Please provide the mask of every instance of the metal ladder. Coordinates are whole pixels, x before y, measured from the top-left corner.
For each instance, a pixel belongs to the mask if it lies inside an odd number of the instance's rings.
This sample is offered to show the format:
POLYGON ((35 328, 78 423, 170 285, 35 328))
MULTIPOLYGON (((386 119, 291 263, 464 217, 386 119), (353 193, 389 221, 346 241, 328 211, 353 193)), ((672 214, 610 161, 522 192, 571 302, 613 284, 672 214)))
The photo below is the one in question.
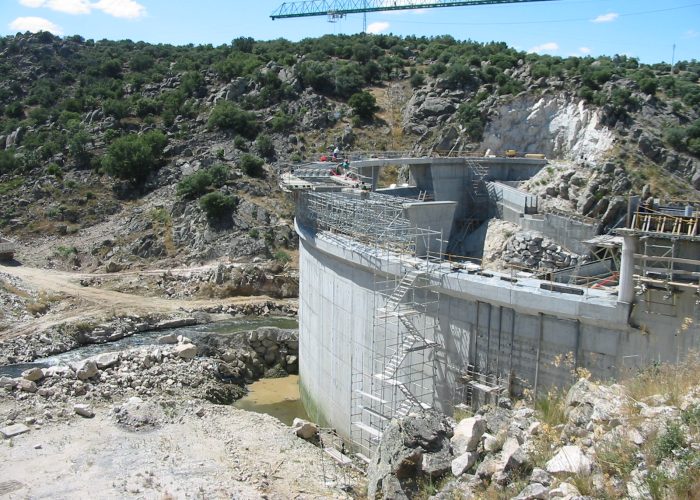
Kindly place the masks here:
POLYGON ((401 280, 390 296, 389 296, 383 309, 385 311, 395 311, 400 303, 411 288, 421 273, 419 270, 411 270, 403 276, 401 280))

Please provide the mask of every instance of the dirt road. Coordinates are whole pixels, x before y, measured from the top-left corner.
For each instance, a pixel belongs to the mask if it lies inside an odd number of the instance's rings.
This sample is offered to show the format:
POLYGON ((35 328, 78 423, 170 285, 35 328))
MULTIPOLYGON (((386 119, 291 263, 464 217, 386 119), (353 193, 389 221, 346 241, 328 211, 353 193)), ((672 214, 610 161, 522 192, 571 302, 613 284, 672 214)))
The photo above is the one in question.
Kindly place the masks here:
MULTIPOLYGON (((39 332, 60 322, 82 320, 103 315, 162 313, 166 314, 184 310, 203 309, 219 305, 227 306, 263 303, 273 299, 265 295, 216 299, 167 299, 156 297, 148 297, 94 287, 85 287, 80 284, 81 280, 104 277, 102 273, 77 273, 15 265, 0 265, 0 272, 21 279, 27 286, 36 290, 62 294, 67 298, 66 303, 45 315, 19 324, 9 330, 2 333, 3 337, 25 334, 34 331, 39 332)), ((141 275, 162 273, 166 270, 151 270, 149 271, 114 273, 107 275, 113 278, 141 275)), ((205 266, 196 268, 167 270, 173 274, 204 270, 205 266)), ((275 300, 276 303, 292 303, 295 301, 275 300)))

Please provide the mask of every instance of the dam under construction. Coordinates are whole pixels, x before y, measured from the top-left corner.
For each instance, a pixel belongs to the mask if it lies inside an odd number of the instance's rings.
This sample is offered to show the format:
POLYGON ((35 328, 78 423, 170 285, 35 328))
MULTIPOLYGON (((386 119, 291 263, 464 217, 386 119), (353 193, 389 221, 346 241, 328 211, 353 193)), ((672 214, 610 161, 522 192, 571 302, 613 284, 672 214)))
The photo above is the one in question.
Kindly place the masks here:
POLYGON ((677 362, 700 345, 700 213, 698 204, 689 202, 666 204, 631 197, 625 217, 606 235, 597 220, 540 209, 537 197, 519 189, 519 184, 544 168, 548 161, 540 158, 398 158, 353 158, 351 172, 336 176, 331 162, 294 168, 282 175, 282 187, 294 196, 297 207, 295 225, 299 238, 300 289, 299 294, 299 368, 301 395, 309 415, 323 425, 332 427, 358 458, 369 462, 388 422, 431 407, 452 416, 454 409, 496 402, 503 397, 538 396, 574 381, 580 372, 589 372, 597 379, 616 379, 630 375, 652 362, 677 362), (501 272, 483 268, 480 261, 488 219, 509 220, 535 236, 517 241, 527 255, 541 251, 542 239, 557 242, 546 249, 554 264, 543 272, 528 264, 501 272), (379 171, 387 165, 401 166, 408 172, 408 183, 379 189, 379 171), (589 261, 571 261, 564 250, 591 255, 589 261))

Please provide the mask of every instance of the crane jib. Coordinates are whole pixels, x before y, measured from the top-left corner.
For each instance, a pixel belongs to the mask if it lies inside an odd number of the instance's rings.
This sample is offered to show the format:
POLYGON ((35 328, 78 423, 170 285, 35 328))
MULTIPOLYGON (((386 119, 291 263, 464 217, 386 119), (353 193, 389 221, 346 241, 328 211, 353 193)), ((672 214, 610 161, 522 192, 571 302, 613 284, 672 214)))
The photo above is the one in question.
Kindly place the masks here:
POLYGON ((533 2, 554 1, 558 0, 439 0, 430 2, 425 0, 307 0, 309 1, 285 2, 269 16, 274 20, 284 18, 323 16, 329 15, 338 16, 343 16, 347 14, 402 10, 483 5, 525 3, 533 2))

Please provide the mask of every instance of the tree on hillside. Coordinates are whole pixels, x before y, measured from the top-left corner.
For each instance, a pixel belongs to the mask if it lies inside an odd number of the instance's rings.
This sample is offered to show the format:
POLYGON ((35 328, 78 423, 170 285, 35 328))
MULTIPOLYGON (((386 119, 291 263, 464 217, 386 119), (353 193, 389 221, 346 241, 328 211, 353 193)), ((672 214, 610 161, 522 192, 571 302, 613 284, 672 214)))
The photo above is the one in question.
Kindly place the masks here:
POLYGON ((368 92, 362 91, 352 95, 348 101, 349 106, 353 109, 353 113, 360 119, 369 121, 373 119, 375 112, 379 110, 374 96, 368 92))
POLYGON ((167 139, 161 131, 152 131, 142 135, 132 134, 117 139, 111 144, 102 160, 102 165, 106 172, 115 177, 139 184, 143 183, 151 172, 158 168, 167 139))

